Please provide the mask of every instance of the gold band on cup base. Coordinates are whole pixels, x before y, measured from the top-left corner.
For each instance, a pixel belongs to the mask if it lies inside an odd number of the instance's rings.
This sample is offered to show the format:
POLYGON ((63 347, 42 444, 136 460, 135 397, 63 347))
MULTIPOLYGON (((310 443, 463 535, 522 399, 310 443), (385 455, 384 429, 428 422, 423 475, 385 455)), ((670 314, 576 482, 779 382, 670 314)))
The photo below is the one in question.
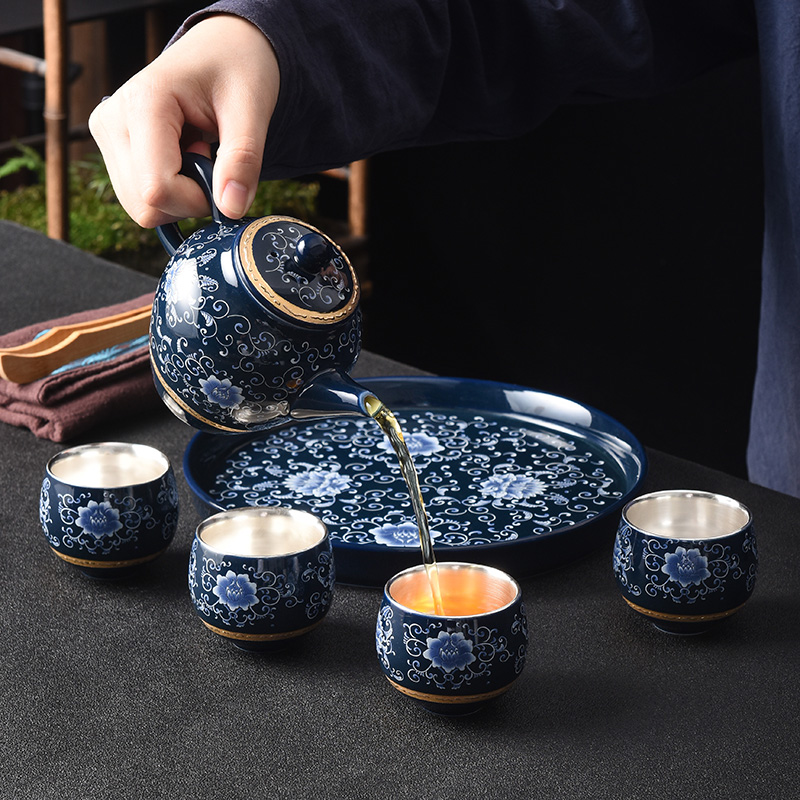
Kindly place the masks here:
POLYGON ((145 563, 158 557, 167 549, 165 548, 147 556, 134 559, 111 561, 103 561, 78 558, 73 556, 67 555, 53 548, 51 548, 58 557, 69 563, 80 567, 96 569, 116 569, 124 567, 134 566, 145 563))
POLYGON ((398 683, 387 677, 387 679, 393 687, 402 693, 414 699, 425 702, 441 704, 463 704, 478 703, 490 700, 504 693, 513 683, 513 681, 502 688, 481 694, 465 695, 442 695, 420 692, 406 687, 398 683))
POLYGON ((250 634, 226 630, 213 625, 205 620, 201 620, 205 626, 215 633, 224 637, 243 642, 268 642, 284 640, 302 635, 317 627, 323 621, 321 619, 306 627, 286 632, 267 634, 250 634))
POLYGON ((627 598, 623 598, 634 611, 654 619, 668 622, 681 623, 700 623, 717 621, 733 614, 743 607, 743 604, 729 610, 712 614, 698 615, 684 614, 672 614, 654 611, 640 606, 634 603, 627 598))

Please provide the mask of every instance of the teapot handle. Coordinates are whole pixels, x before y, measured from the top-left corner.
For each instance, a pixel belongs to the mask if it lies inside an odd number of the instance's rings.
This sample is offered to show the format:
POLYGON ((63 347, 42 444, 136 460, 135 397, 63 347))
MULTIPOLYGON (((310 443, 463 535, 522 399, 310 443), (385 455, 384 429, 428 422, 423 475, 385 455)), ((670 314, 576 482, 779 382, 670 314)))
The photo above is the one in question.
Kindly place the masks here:
MULTIPOLYGON (((212 218, 215 223, 220 224, 227 223, 236 224, 236 222, 223 215, 216 206, 213 199, 212 182, 213 162, 208 158, 198 154, 188 152, 183 154, 180 174, 193 179, 200 185, 210 205, 212 218)), ((161 243, 170 257, 174 256, 177 250, 185 240, 177 223, 171 223, 156 227, 156 232, 161 243)))

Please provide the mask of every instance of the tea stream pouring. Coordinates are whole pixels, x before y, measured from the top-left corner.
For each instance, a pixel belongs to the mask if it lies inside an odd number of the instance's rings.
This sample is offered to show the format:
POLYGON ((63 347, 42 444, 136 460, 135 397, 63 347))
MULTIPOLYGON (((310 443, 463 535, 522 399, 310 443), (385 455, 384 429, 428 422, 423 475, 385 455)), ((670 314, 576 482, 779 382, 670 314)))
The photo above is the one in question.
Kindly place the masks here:
POLYGON ((339 415, 369 415, 367 404, 377 402, 372 394, 347 376, 359 356, 361 339, 360 290, 355 271, 344 253, 330 238, 309 224, 283 215, 229 220, 215 206, 212 193, 212 162, 205 157, 186 153, 181 172, 200 184, 212 208, 212 222, 185 239, 176 223, 158 227, 157 233, 170 258, 156 291, 150 325, 150 360, 158 393, 171 411, 190 426, 211 432, 234 433, 271 429, 292 420, 339 415))

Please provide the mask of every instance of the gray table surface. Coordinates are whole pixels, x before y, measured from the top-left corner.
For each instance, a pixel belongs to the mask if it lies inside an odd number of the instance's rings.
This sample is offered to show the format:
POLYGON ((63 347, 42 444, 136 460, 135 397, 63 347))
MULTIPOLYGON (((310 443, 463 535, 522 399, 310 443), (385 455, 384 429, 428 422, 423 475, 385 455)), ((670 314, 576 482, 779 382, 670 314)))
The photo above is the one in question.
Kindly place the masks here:
MULTIPOLYGON (((567 567, 524 581, 531 645, 525 672, 508 693, 476 714, 458 721, 430 715, 393 691, 380 673, 374 651, 374 623, 380 591, 339 586, 328 619, 297 648, 269 657, 243 653, 206 631, 193 614, 186 586, 188 550, 198 517, 181 474, 181 457, 192 432, 161 409, 91 431, 82 441, 109 439, 144 442, 164 450, 177 468, 182 502, 180 529, 168 553, 139 576, 118 582, 91 582, 51 555, 36 517, 44 462, 63 447, 8 425, 0 425, 0 548, 5 582, 0 617, 0 797, 75 798, 331 797, 484 798, 519 796, 538 798, 769 798, 794 795, 797 783, 800 571, 795 560, 800 501, 649 449, 650 468, 644 489, 695 488, 722 492, 740 499, 752 509, 760 538, 761 572, 752 600, 716 633, 685 639, 661 634, 631 613, 618 595, 610 568, 610 544, 567 567)), ((0 329, 4 332, 41 319, 134 297, 155 284, 152 278, 117 267, 14 225, 0 221, 0 329)), ((355 374, 408 374, 415 370, 366 353, 355 374)))

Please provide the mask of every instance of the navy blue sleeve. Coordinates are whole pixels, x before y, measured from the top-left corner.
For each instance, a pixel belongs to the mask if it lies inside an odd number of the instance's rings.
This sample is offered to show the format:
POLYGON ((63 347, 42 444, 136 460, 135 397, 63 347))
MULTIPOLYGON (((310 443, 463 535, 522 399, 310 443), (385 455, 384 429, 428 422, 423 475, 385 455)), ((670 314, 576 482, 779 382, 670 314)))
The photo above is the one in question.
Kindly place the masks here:
POLYGON ((648 96, 675 85, 722 62, 754 52, 756 39, 752 4, 741 0, 379 0, 222 0, 189 18, 177 35, 203 17, 216 13, 233 13, 254 22, 273 43, 281 69, 281 91, 268 133, 263 178, 284 177, 336 166, 386 150, 451 141, 515 137, 534 128, 561 104, 648 96))

